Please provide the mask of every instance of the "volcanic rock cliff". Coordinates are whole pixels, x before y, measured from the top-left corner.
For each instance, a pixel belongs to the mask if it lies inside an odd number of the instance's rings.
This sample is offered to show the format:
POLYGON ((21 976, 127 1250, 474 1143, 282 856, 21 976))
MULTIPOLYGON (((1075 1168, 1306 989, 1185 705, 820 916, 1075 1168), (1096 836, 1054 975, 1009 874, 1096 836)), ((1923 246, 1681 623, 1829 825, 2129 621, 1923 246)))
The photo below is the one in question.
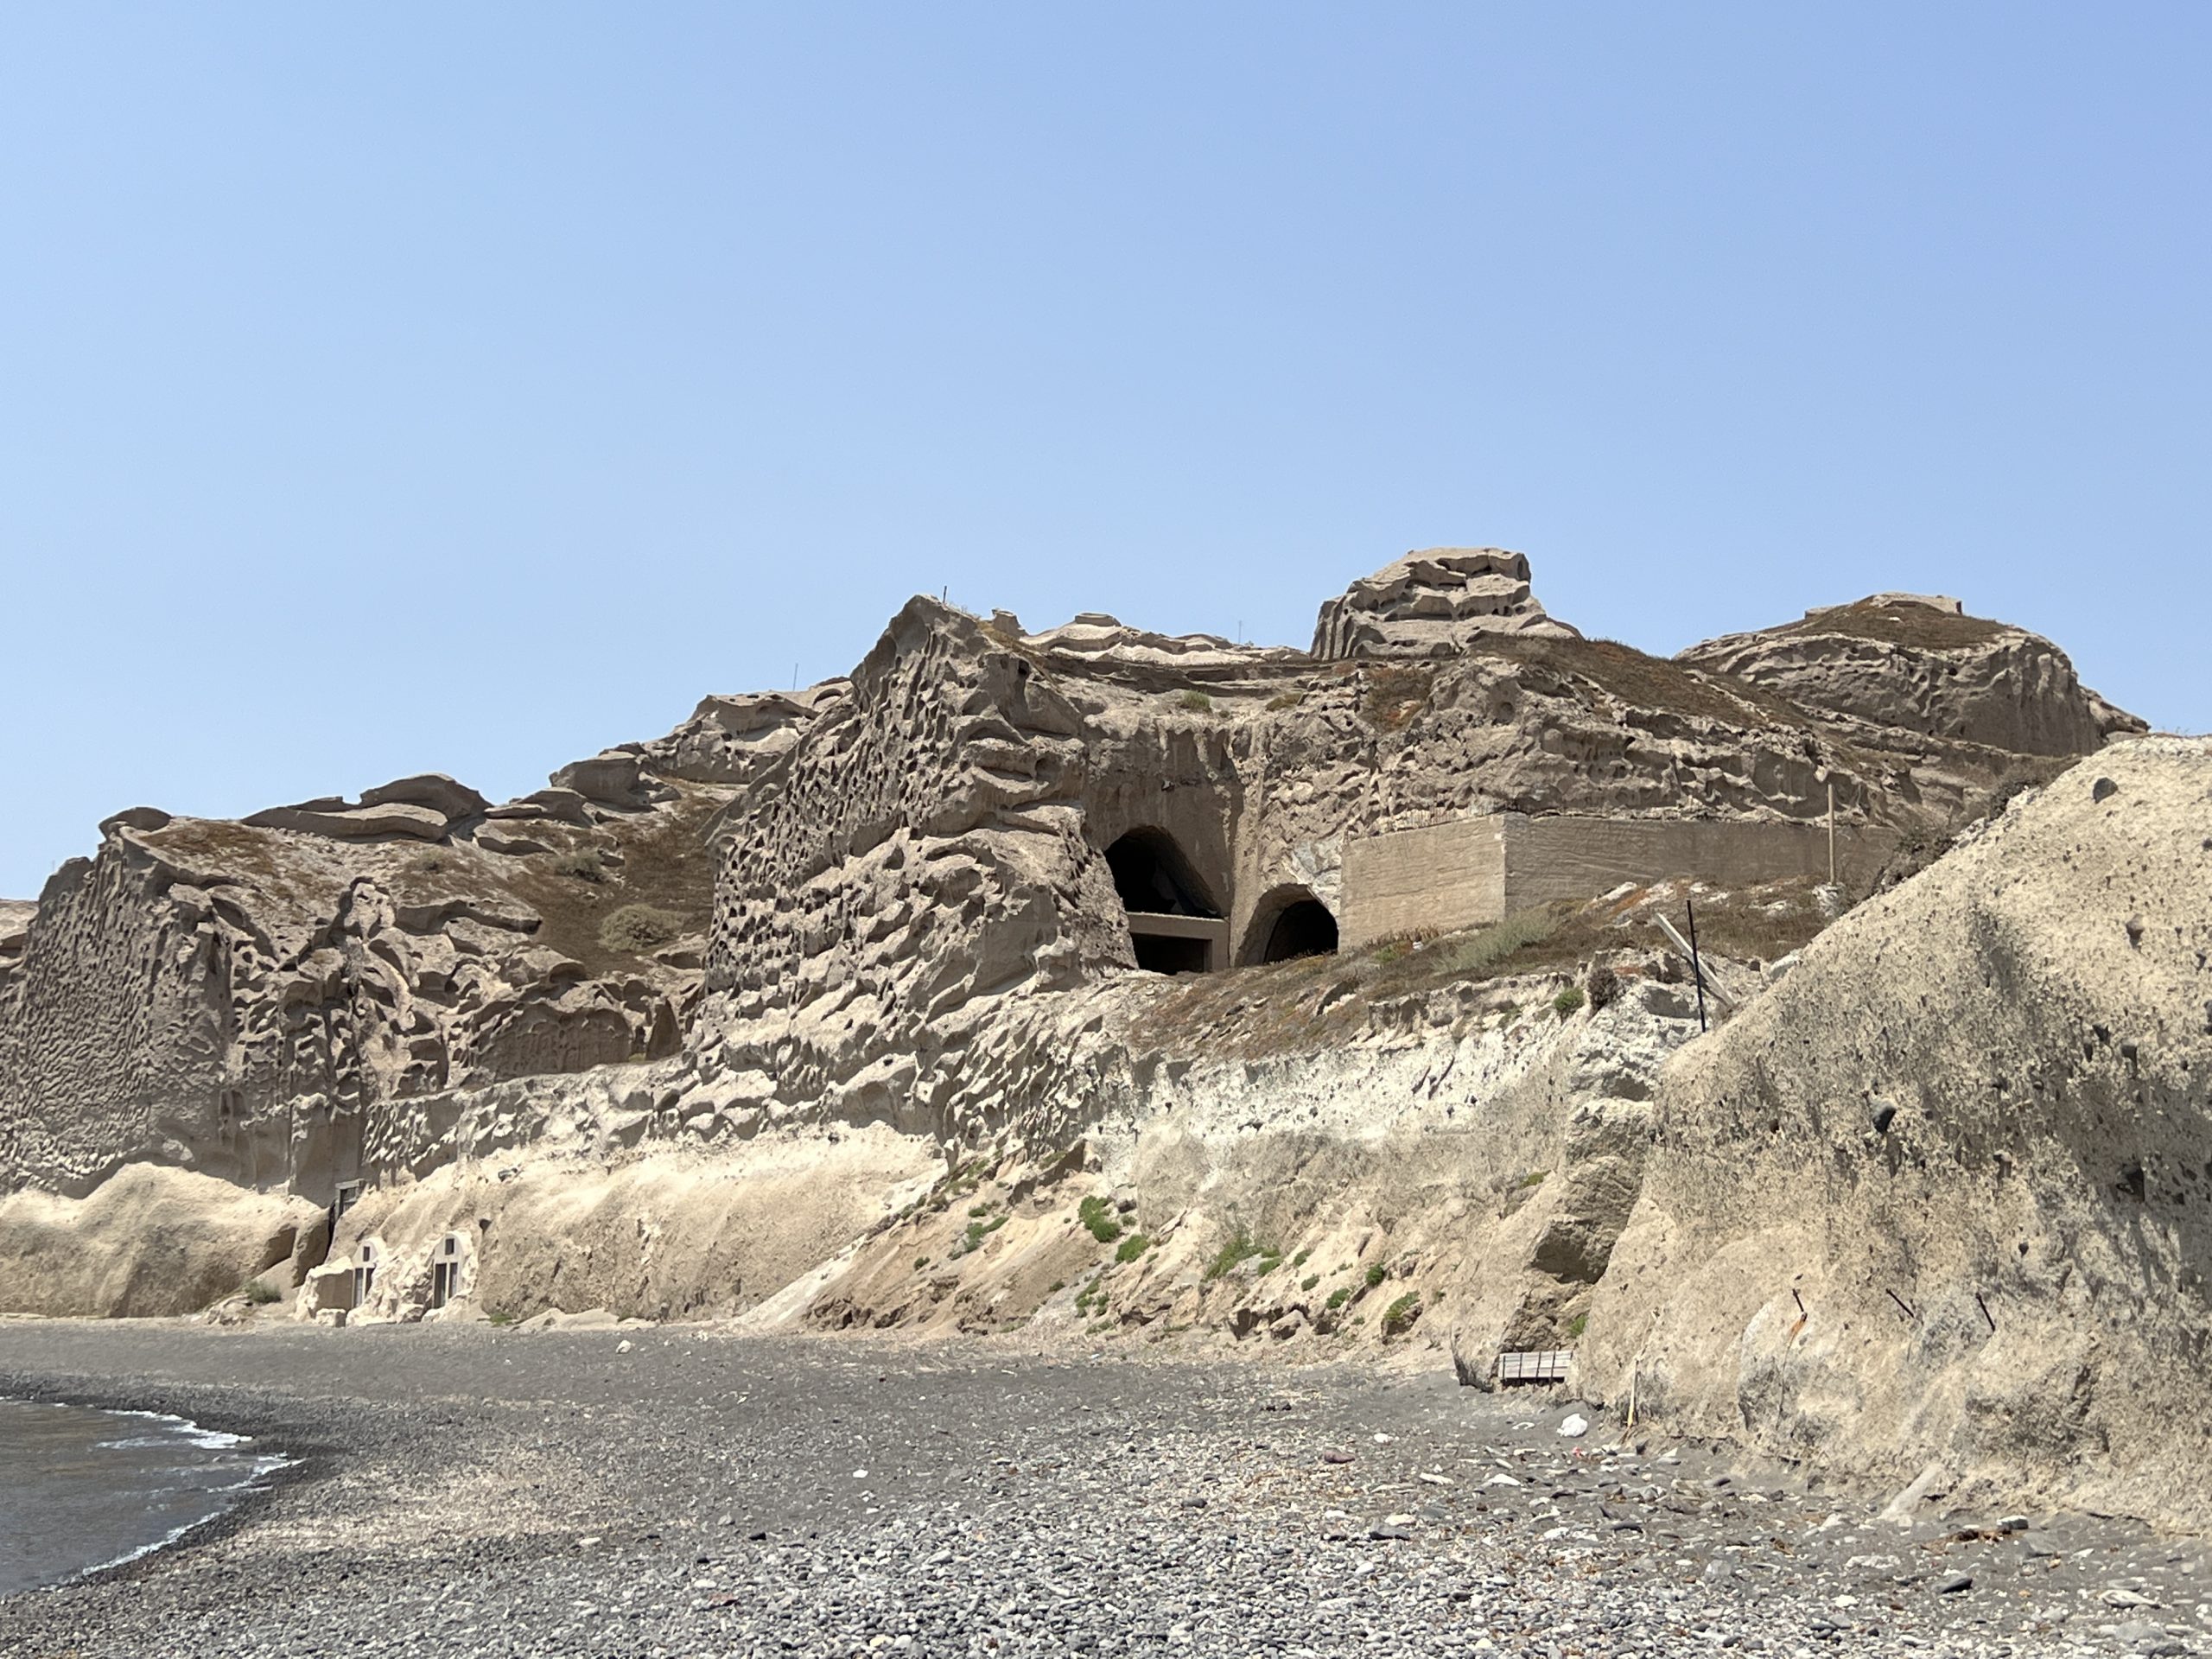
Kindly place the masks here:
POLYGON ((2212 1307, 2212 744, 2147 739, 2120 745, 2034 793, 1909 884, 1862 905, 1808 948, 1796 971, 1708 1041, 1686 1047, 1664 1075, 1641 1191, 1592 1309, 1584 1377, 1597 1390, 1798 1456, 1840 1440, 1901 1481, 1928 1466, 1944 1484, 2017 1491, 2024 1469, 2073 1500, 2200 1526, 2212 1446, 2203 1385, 2212 1307))
MULTIPOLYGON (((435 776, 214 823, 134 808, 26 909, 0 911, 0 1309, 181 1313, 257 1274, 322 1318, 518 1317, 584 1308, 779 1322, 1151 1335, 1176 1331, 1451 1357, 1486 1387, 1502 1350, 1574 1345, 1592 1387, 1696 1423, 1807 1442, 1872 1467, 1951 1444, 1939 1421, 1880 1448, 1815 1421, 1806 1394, 1725 1386, 1745 1308, 1705 1285, 1749 1214, 1691 1154, 1751 1084, 1718 1081, 1746 1043, 1842 1041, 1810 988, 1855 973, 1846 944, 1963 861, 1969 888, 2018 880, 1991 855, 2037 788, 2139 725, 2083 689, 2055 645, 1942 603, 1885 595, 1658 660, 1547 617, 1517 553, 1448 549, 1411 554, 1323 607, 1312 652, 1148 632, 1096 614, 1040 632, 917 598, 848 678, 797 693, 709 697, 676 732, 563 767, 547 789, 501 806, 435 776), (1656 921, 1694 891, 1707 959, 1700 986, 1656 921), (1542 842, 1533 887, 1509 866, 1542 842)), ((1840 1157, 1820 1127, 1771 1141, 1798 1208, 1854 1214, 1821 1160, 1840 1157)), ((1962 979, 1993 974, 1984 931, 1922 920, 1919 936, 1962 979)), ((2024 1157, 2002 1116, 1974 1130, 1975 1160, 2024 1157)), ((1897 1052, 1898 1075, 1952 1075, 1964 1058, 1897 1052)), ((1984 1178, 1979 1163, 1929 1177, 1928 1200, 1984 1178)), ((2121 1170, 2093 1203, 2134 1203, 2121 1170)), ((2171 1026, 2181 991, 2145 987, 2171 1026)), ((2203 1115, 2184 1083, 2160 1110, 2203 1115)))

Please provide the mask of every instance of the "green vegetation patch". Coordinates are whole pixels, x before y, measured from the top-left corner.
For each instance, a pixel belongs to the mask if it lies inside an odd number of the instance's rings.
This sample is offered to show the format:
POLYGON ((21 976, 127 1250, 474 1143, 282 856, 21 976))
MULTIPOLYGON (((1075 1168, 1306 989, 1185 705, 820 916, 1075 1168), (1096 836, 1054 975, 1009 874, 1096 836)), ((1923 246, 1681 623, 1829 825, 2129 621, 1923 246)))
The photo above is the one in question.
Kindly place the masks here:
POLYGON ((1115 1261, 1118 1263, 1126 1263, 1137 1260, 1150 1248, 1150 1240, 1142 1234, 1132 1234, 1122 1240, 1116 1254, 1115 1261))
POLYGON ((951 1203, 974 1192, 988 1172, 988 1159, 979 1155, 959 1164, 941 1179, 929 1198, 928 1204, 932 1210, 943 1211, 951 1203))
POLYGON ((1403 1335, 1417 1323, 1424 1308, 1419 1292, 1408 1291, 1391 1302, 1383 1315, 1380 1329, 1386 1338, 1394 1338, 1403 1335))
POLYGON ((1204 1281, 1211 1281, 1226 1274, 1243 1262, 1255 1257, 1272 1257, 1276 1261, 1280 1261, 1280 1251, 1273 1250, 1254 1240, 1247 1230, 1241 1225, 1206 1266, 1203 1274, 1204 1281))
POLYGON ((1123 1230, 1109 1199, 1095 1195, 1083 1199, 1078 1207, 1078 1220, 1099 1243, 1113 1243, 1122 1236, 1123 1230))
POLYGON ((970 1220, 960 1239, 950 1251, 950 1259, 957 1259, 979 1248, 984 1239, 1004 1225, 1009 1218, 1008 1215, 1001 1214, 988 1221, 970 1220))

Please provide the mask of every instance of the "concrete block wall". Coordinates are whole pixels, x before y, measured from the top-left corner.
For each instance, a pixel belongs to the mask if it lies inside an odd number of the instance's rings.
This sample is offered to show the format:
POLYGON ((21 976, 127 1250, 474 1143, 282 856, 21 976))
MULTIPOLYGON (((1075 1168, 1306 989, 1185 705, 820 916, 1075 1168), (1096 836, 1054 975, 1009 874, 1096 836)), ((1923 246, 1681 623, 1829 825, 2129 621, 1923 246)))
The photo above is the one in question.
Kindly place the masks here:
MULTIPOLYGON (((1344 847, 1340 938, 1346 948, 1421 931, 1449 931, 1494 923, 1505 915, 1559 899, 1592 898, 1628 881, 1643 884, 1685 876, 1734 887, 1829 874, 1827 824, 1716 819, 1642 819, 1510 814, 1485 815, 1433 826, 1347 838, 1344 847)), ((1842 882, 1862 889, 1897 846, 1897 832, 1879 825, 1839 825, 1835 862, 1842 882)))
MULTIPOLYGON (((1642 883, 1686 876, 1731 886, 1746 886, 1802 877, 1826 880, 1829 873, 1827 824, 1709 819, 1638 819, 1503 814, 1506 853, 1502 915, 1559 899, 1591 898, 1630 880, 1642 883)), ((1897 845, 1897 832, 1878 826, 1838 825, 1836 838, 1837 870, 1842 883, 1862 890, 1897 845)))
POLYGON ((1342 906, 1338 918, 1340 948, 1352 948, 1381 939, 1430 930, 1448 931, 1494 921, 1502 916, 1507 873, 1506 815, 1491 815, 1421 828, 1345 838, 1343 853, 1342 906))

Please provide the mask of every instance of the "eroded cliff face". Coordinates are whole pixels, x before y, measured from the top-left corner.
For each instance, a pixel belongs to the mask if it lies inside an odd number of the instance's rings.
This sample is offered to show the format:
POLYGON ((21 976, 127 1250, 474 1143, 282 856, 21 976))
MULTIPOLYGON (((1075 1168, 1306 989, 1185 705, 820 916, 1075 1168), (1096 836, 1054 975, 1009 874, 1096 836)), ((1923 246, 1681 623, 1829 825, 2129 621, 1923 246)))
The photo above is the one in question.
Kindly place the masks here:
POLYGON ((1560 1343, 1583 1314, 1632 1201, 1648 1133, 1648 1091, 1665 1056, 1697 1028, 1683 989, 1646 976, 1603 1010, 1562 1018, 1551 1007, 1560 977, 1516 976, 1427 995, 1368 999, 1340 982, 1317 989, 1363 1002, 1357 1024, 1340 1035, 1301 1010, 1316 1001, 1293 969, 1259 969, 1242 1003, 1208 1022, 1206 1044, 1167 1041, 1158 1018, 1105 1020, 1082 1072, 1096 1093, 1077 1140, 1041 1101, 993 1153, 957 1160, 890 1216, 851 1256, 754 1316, 810 1327, 1041 1332, 1260 1344, 1292 1357, 1380 1349, 1414 1364, 1446 1363, 1454 1339, 1469 1351, 1560 1343))
POLYGON ((276 809, 245 823, 180 819, 143 808, 108 821, 98 855, 58 872, 0 973, 0 1163, 10 1182, 79 1196, 127 1163, 149 1160, 194 1170, 252 1189, 289 1191, 327 1204, 340 1182, 375 1179, 389 1165, 397 1103, 526 1077, 673 1054, 696 988, 709 866, 700 833, 729 789, 643 772, 634 754, 584 763, 592 795, 563 785, 498 809, 446 779, 408 779, 362 798, 276 809))
MULTIPOLYGON (((1706 1120, 1669 1079, 1784 1006, 1765 988, 1834 909, 1805 882, 1697 892, 1707 949, 1737 1024, 1700 1039, 1694 994, 1653 918, 1687 889, 1647 885, 1477 932, 1266 962, 1289 906, 1337 909, 1348 838, 1503 810, 1803 823, 1836 810, 1934 849, 2008 793, 2048 779, 2116 724, 2058 659, 1963 635, 1919 644, 1891 683, 1788 652, 1669 663, 1576 634, 1535 604, 1519 556, 1447 549, 1409 556, 1325 609, 1315 653, 1148 633, 1096 614, 1043 632, 914 600, 849 677, 798 693, 709 698, 670 736, 576 761, 531 797, 495 806, 450 779, 424 777, 219 823, 122 813, 31 915, 0 914, 0 1310, 188 1312, 233 1274, 366 1319, 588 1311, 798 1326, 1058 1331, 1095 1340, 1206 1340, 1442 1365, 1487 1384, 1500 1349, 1577 1345, 1598 1388, 1627 1372, 1685 1423, 1745 1422, 1865 1467, 1916 1452, 1806 1429, 1817 1386, 1720 1390, 1732 1302, 1637 1302, 1657 1283, 1709 1279, 1755 1202, 1692 1156, 1706 1120), (1171 978, 1137 969, 1133 917, 1220 930, 1230 970, 1171 978), (1638 1319, 1675 1347, 1616 1353, 1638 1319)), ((1820 1212, 1828 1143, 1801 1133, 1766 1154, 1792 1172, 1791 1225, 1820 1212)), ((1916 946, 1965 951, 1980 936, 1915 922, 1916 946)), ((1777 1039, 1827 1017, 1799 998, 1777 1039)), ((1993 1160, 2012 1124, 1979 1128, 1993 1160)), ((1866 1390, 1835 1421, 1879 1408, 1866 1390)))
MULTIPOLYGON (((373 1240, 382 1260, 370 1317, 422 1317, 432 1245, 457 1236, 477 1306, 501 1319, 602 1309, 619 1317, 739 1317, 753 1328, 1066 1332, 1142 1340, 1255 1341, 1293 1356, 1373 1346, 1408 1363, 1448 1363, 1455 1332, 1465 1351, 1568 1341, 1633 1204, 1659 1065, 1698 1028, 1682 968, 1653 949, 1653 912, 1681 894, 1656 890, 1589 907, 1494 963, 1464 955, 1465 939, 1161 982, 1129 976, 1011 1005, 976 1034, 967 1060, 997 1085, 997 1117, 960 1144, 693 1087, 682 1063, 501 1087, 507 1110, 475 1109, 450 1130, 460 1157, 367 1198, 338 1225, 335 1260, 373 1240), (1595 940, 1613 969, 1602 1007, 1563 997, 1595 940), (560 1107, 524 1125, 515 1114, 550 1098, 560 1107)), ((1709 931, 1739 949, 1730 925, 1772 928, 1776 906, 1791 910, 1784 941, 1821 925, 1800 894, 1768 891, 1713 902, 1709 931)))
POLYGON ((2133 740, 2075 767, 1914 880, 1857 909, 1809 947, 1796 971, 1726 1028, 1684 1050, 1665 1074, 1640 1198, 1593 1305, 1581 1361, 1584 1387, 1666 1423, 1748 1437, 1790 1455, 1907 1478, 1929 1463, 1961 1491, 2041 1491, 2064 1500, 2199 1525, 2212 1448, 2204 1390, 2212 1256, 2212 747, 2202 741, 2133 740))
POLYGON ((1809 710, 1869 721, 1942 738, 2031 755, 2072 756, 2089 753, 2112 736, 2142 734, 2147 727, 2082 685, 2069 659, 2053 643, 2023 629, 1965 614, 1955 600, 1890 594, 1810 612, 1798 623, 1707 641, 1681 652, 1676 660, 1772 690, 1809 710))
POLYGON ((1007 1122, 1020 1071, 988 1063, 992 1033, 1023 998, 1065 994, 1134 967, 1128 920, 1107 853, 1132 833, 1170 842, 1205 906, 1227 922, 1230 962, 1256 963, 1286 906, 1306 899, 1337 906, 1345 838, 1505 810, 1810 823, 1827 812, 1832 787, 1840 814, 1932 845, 1996 791, 2050 775, 2049 759, 1838 709, 1808 709, 1746 680, 1579 638, 1527 598, 1525 561, 1479 550, 1459 560, 1416 555, 1324 612, 1333 658, 1147 633, 1096 615, 1039 634, 1002 613, 987 622, 924 598, 906 607, 836 702, 762 768, 720 819, 721 869, 704 1000, 693 1033, 702 1088, 753 1109, 812 1105, 830 1121, 882 1121, 957 1143, 1007 1122), (1431 608, 1461 630, 1443 645, 1431 608))

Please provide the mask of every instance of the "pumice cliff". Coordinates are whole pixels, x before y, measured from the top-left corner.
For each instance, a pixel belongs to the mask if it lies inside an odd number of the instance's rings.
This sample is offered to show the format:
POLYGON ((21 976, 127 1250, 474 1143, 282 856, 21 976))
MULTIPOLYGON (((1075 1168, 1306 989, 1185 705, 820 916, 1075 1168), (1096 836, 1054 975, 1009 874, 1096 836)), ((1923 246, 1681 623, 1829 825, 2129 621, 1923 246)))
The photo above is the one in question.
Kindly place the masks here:
MULTIPOLYGON (((2067 850, 2031 828, 2095 766, 2184 828, 2208 814, 2193 760, 2084 689, 2056 645, 1946 602, 1884 594, 1660 660, 1549 617, 1519 553, 1442 548, 1408 555, 1322 606, 1311 651, 1154 633, 1095 614, 1046 630, 914 599, 849 677, 798 693, 709 697, 676 732, 562 767, 544 791, 500 805, 434 776, 213 823, 135 808, 0 929, 0 1310, 245 1314, 227 1293, 257 1277, 301 1319, 721 1317, 772 1325, 1061 1332, 1089 1340, 1216 1340, 1317 1356, 1357 1347, 1495 1387, 1503 1351, 1569 1350, 1589 1391, 1870 1469, 1963 1447, 1933 1396, 1914 1435, 1869 1438, 1859 1423, 1918 1350, 1834 1351, 1855 1395, 1727 1386, 1773 1313, 1710 1283, 1712 1263, 1765 1225, 1696 1159, 1756 1092, 1769 1122, 1843 1090, 1896 1090, 1834 1046, 1835 998, 1851 999, 1876 913, 2034 880, 2067 850), (1696 899, 1703 984, 1659 925, 1696 899)), ((2036 1164, 2027 1119, 1985 1113, 1957 1163, 1865 1157, 1821 1107, 1818 1128, 1759 1144, 1771 1190, 1878 1227, 1874 1186, 1916 1179, 1923 1214, 1959 1194, 1960 1238, 1998 1228, 1972 1186, 2036 1164)), ((1917 933, 1959 984, 2001 977, 2042 1077, 2079 1037, 2052 976, 2001 967, 1982 908, 1917 933)), ((2142 1195, 2100 1172, 2067 1238, 2141 1224, 2164 1190, 2145 1162, 2142 1195)), ((2203 1013, 2181 969, 2139 988, 2170 1033, 2203 1013)), ((2171 891, 2200 852, 2180 833, 2130 855, 2171 891)), ((2185 1232, 2158 1294, 2202 1300, 2185 1232)), ((2062 1427, 2018 1455, 2049 1475, 2073 1444, 2062 1427)), ((2202 1066, 2155 1109, 2203 1116, 2202 1066)), ((1951 1309, 1958 1295, 1916 1282, 1911 1306, 1951 1309)), ((1793 1232, 1804 1274, 1841 1272, 1793 1232)), ((1922 1077, 1967 1065, 1931 1047, 1922 1077)))

